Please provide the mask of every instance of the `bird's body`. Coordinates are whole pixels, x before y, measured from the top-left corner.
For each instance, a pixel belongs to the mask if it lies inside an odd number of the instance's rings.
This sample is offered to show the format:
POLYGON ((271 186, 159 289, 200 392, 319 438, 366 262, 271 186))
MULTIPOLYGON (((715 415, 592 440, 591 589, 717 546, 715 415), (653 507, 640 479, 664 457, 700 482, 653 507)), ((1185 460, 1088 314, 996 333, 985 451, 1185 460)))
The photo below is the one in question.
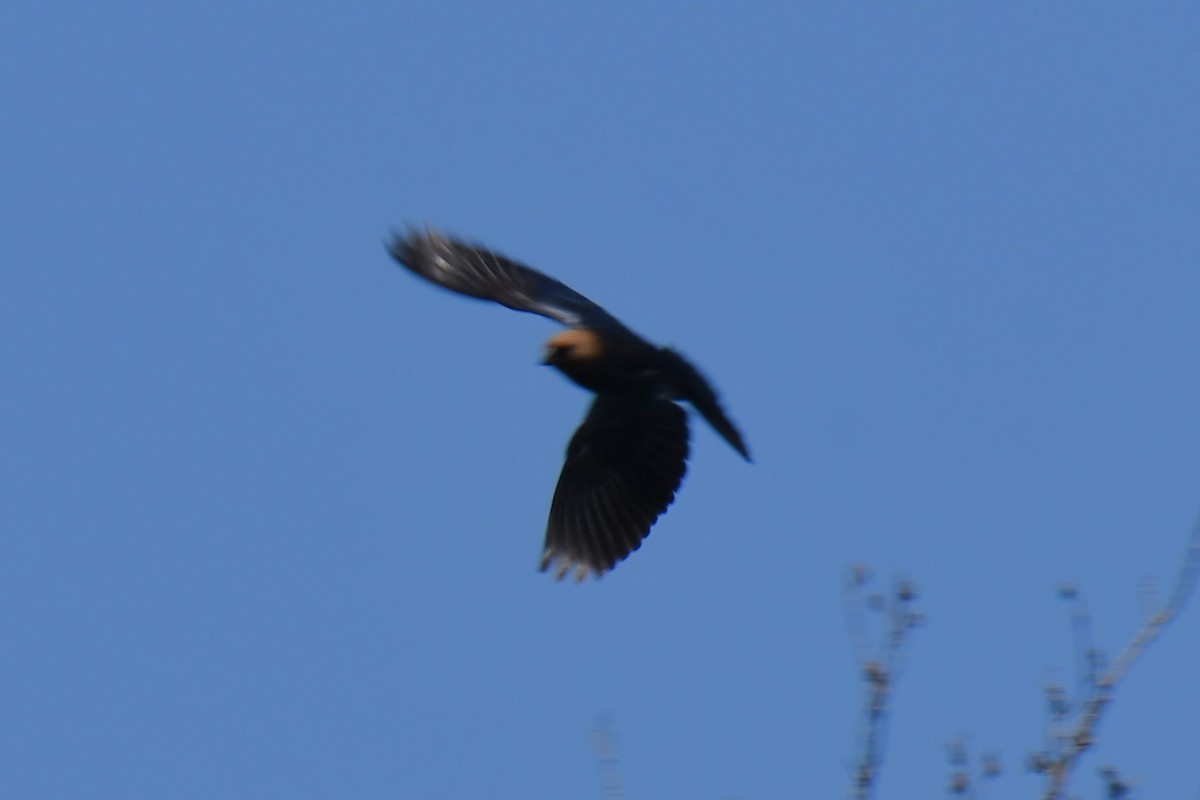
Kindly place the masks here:
POLYGON ((584 420, 571 439, 550 510, 541 569, 556 565, 559 578, 573 570, 580 580, 590 573, 600 576, 638 547, 657 518, 669 507, 686 471, 689 436, 685 412, 675 401, 688 401, 747 461, 750 457, 742 436, 728 418, 706 379, 676 351, 648 343, 590 300, 544 274, 495 253, 430 232, 396 236, 388 249, 396 260, 416 274, 453 291, 554 319, 568 327, 547 341, 544 362, 597 396, 584 420))

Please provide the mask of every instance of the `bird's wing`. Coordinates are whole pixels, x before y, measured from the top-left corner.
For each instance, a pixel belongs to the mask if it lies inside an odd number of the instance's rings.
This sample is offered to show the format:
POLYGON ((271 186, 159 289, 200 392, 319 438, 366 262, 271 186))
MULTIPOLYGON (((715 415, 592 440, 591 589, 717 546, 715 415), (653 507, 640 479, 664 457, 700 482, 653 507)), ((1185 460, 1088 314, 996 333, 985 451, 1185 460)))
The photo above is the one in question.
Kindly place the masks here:
POLYGON ((395 234, 388 247, 390 254, 401 264, 421 277, 446 288, 469 296, 493 301, 514 309, 542 315, 570 327, 605 328, 623 328, 620 322, 598 305, 560 282, 529 267, 493 252, 446 237, 431 231, 410 231, 404 235, 395 234))
POLYGON ((600 394, 571 440, 551 506, 541 567, 544 571, 557 562, 556 572, 559 578, 573 570, 580 581, 590 573, 600 576, 639 547, 655 521, 670 505, 686 471, 689 434, 685 410, 673 402, 652 397, 600 394))

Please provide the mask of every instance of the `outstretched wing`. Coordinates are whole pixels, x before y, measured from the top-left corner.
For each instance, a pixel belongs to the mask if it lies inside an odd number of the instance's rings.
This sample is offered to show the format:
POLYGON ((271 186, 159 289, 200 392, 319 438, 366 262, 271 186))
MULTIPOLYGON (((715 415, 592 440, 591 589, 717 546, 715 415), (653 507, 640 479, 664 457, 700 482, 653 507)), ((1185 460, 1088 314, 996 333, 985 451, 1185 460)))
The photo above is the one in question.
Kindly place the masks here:
POLYGON ((543 572, 555 563, 559 579, 573 570, 580 581, 590 573, 600 576, 639 547, 656 520, 670 505, 686 471, 689 434, 685 410, 673 402, 646 396, 599 394, 571 441, 551 506, 541 567, 543 572))
POLYGON ((425 279, 461 294, 496 302, 513 309, 534 313, 553 319, 569 327, 608 328, 623 328, 622 324, 592 301, 558 281, 531 268, 493 252, 458 241, 429 230, 423 232, 410 231, 405 235, 396 234, 388 246, 389 252, 400 264, 425 279))

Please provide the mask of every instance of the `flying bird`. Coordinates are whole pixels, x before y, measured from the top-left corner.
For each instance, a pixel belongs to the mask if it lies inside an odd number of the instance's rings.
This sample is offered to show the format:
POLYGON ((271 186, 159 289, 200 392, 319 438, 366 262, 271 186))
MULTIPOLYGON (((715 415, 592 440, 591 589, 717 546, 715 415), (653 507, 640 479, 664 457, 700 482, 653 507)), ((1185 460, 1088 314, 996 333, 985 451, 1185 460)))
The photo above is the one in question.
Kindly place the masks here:
POLYGON ((565 461, 551 503, 540 570, 554 567, 559 580, 572 570, 578 580, 603 575, 637 548, 673 500, 684 476, 690 446, 686 411, 675 401, 687 401, 747 462, 751 460, 744 438, 728 417, 707 380, 676 351, 646 341, 592 301, 553 278, 492 251, 429 231, 394 236, 387 249, 409 271, 452 291, 552 319, 567 327, 546 341, 543 363, 554 367, 578 385, 595 393, 593 404, 568 444, 565 461))

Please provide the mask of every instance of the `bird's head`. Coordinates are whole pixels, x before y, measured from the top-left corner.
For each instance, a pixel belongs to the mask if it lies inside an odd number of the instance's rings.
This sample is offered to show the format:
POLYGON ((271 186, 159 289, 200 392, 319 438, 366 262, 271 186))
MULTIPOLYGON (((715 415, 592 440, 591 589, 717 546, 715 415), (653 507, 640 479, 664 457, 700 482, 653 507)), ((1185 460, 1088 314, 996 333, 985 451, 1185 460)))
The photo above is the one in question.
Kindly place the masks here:
POLYGON ((601 338, 594 331, 580 328, 572 328, 561 332, 550 338, 546 343, 542 363, 546 365, 559 366, 576 364, 593 360, 599 357, 604 350, 601 338))

